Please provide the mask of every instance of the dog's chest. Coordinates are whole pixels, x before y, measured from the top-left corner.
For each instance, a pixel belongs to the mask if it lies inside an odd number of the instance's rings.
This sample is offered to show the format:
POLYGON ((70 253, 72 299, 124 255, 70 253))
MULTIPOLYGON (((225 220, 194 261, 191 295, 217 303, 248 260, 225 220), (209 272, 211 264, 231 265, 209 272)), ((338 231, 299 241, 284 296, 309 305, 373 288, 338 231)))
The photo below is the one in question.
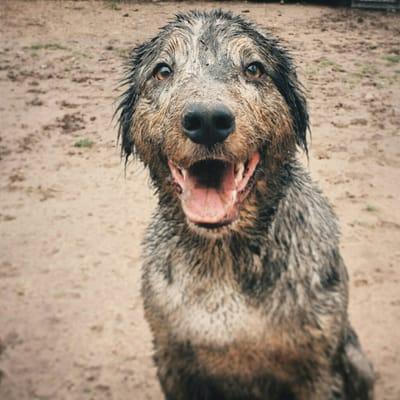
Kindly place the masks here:
MULTIPOLYGON (((267 309, 253 307, 231 280, 194 279, 190 274, 176 273, 171 282, 157 274, 152 275, 150 283, 154 291, 153 306, 157 307, 157 314, 162 316, 163 328, 168 330, 169 336, 174 342, 184 344, 189 343, 193 349, 196 359, 200 366, 212 374, 233 374, 244 377, 256 375, 262 370, 268 369, 279 360, 282 365, 286 365, 297 359, 298 355, 288 343, 288 337, 282 326, 272 323, 267 309)), ((287 371, 281 370, 282 378, 287 379, 287 371)), ((274 367, 275 371, 279 373, 279 368, 274 367)))
POLYGON ((189 341, 195 345, 216 346, 225 346, 242 338, 259 337, 266 321, 258 310, 249 306, 244 296, 231 280, 217 279, 210 277, 197 277, 188 272, 188 267, 178 266, 174 270, 172 280, 166 280, 162 274, 153 273, 149 279, 155 295, 153 301, 165 320, 171 333, 179 341, 189 341))

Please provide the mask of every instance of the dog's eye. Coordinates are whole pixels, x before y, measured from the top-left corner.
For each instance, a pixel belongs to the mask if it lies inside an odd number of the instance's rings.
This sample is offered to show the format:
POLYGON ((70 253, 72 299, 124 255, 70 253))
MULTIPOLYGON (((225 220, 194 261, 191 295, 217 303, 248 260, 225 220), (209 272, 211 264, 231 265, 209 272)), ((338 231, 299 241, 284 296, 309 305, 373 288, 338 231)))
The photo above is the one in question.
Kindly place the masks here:
POLYGON ((172 70, 167 64, 163 63, 161 63, 156 66, 153 72, 153 76, 158 80, 165 80, 169 78, 172 74, 172 70))
POLYGON ((259 78, 263 75, 264 71, 262 64, 258 62, 253 62, 245 67, 244 72, 247 78, 251 79, 255 79, 259 78))

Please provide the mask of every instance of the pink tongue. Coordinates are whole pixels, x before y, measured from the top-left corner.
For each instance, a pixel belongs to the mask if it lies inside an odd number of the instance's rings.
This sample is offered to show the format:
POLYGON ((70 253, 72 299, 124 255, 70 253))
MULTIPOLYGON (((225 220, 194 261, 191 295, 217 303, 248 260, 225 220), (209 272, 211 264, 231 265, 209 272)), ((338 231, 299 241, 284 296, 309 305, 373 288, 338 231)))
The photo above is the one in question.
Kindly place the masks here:
POLYGON ((182 203, 185 213, 190 220, 196 223, 213 224, 223 222, 231 218, 235 211, 236 189, 234 175, 234 166, 229 164, 225 169, 218 188, 206 186, 200 182, 197 177, 188 173, 184 182, 182 197, 182 203))

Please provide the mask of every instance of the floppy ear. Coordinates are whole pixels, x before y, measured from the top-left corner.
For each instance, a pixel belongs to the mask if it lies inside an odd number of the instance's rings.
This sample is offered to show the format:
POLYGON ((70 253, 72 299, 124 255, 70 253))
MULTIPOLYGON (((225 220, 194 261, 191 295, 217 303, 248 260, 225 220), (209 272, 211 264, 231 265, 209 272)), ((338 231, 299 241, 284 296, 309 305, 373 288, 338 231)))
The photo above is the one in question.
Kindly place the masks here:
POLYGON ((132 127, 135 111, 136 104, 139 96, 140 95, 141 85, 138 74, 138 70, 149 49, 151 42, 145 42, 133 50, 127 63, 126 70, 126 77, 121 81, 121 86, 126 86, 127 88, 120 97, 120 101, 115 113, 118 117, 118 138, 121 142, 121 155, 127 160, 130 155, 135 155, 135 148, 132 127))
POLYGON ((291 58, 287 51, 281 47, 277 39, 271 37, 267 34, 258 34, 256 40, 260 42, 262 47, 265 52, 265 57, 272 61, 272 66, 266 70, 273 82, 287 103, 293 122, 293 128, 297 145, 303 149, 308 153, 307 142, 307 132, 309 129, 309 118, 307 108, 306 100, 303 92, 302 87, 298 81, 296 72, 291 58))
POLYGON ((277 62, 272 71, 271 72, 271 78, 288 105, 292 118, 295 137, 297 145, 303 149, 308 154, 307 139, 307 131, 309 131, 309 118, 306 101, 302 87, 298 80, 295 68, 289 55, 284 50, 279 47, 273 47, 272 50, 273 55, 277 62))

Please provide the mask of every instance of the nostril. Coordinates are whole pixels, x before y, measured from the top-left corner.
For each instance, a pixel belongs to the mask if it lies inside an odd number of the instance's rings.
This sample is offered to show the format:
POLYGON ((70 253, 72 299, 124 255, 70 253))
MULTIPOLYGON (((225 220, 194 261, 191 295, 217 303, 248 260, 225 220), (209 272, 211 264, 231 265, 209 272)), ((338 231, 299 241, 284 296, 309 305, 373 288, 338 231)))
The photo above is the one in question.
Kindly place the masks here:
POLYGON ((218 114, 220 115, 215 115, 213 119, 214 121, 214 125, 217 130, 228 130, 232 128, 233 122, 233 118, 230 116, 226 114, 218 114))
POLYGON ((199 130, 202 126, 202 121, 201 116, 195 113, 190 113, 184 116, 183 124, 184 128, 188 131, 195 131, 199 130))
POLYGON ((216 108, 212 114, 212 124, 214 128, 217 135, 219 141, 225 140, 228 135, 233 132, 235 125, 235 120, 234 116, 230 110, 225 106, 221 105, 216 108))

